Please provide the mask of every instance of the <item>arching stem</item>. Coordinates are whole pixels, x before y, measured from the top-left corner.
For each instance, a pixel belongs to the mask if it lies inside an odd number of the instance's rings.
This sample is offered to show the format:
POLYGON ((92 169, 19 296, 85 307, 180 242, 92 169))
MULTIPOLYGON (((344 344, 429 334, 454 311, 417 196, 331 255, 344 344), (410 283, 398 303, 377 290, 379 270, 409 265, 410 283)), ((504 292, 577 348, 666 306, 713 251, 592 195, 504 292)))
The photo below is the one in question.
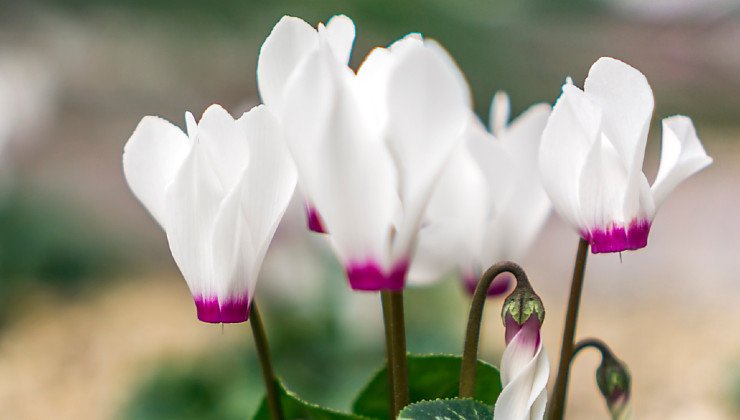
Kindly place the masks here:
POLYGON ((268 344, 262 320, 256 302, 252 300, 250 312, 249 321, 253 335, 261 369, 266 390, 266 397, 272 420, 283 420, 283 415, 278 388, 278 384, 273 371, 268 344))
POLYGON ((567 396, 567 387, 569 378, 570 364, 574 350, 574 340, 581 296, 583 287, 584 277, 589 245, 587 241, 581 238, 579 244, 575 262, 571 287, 566 316, 562 341, 558 370, 553 390, 549 415, 549 420, 562 420, 564 415, 567 396))
POLYGON ((483 309, 488 294, 488 290, 496 276, 502 273, 511 273, 515 278, 517 282, 517 287, 526 285, 529 286, 529 281, 524 271, 518 264, 508 261, 504 261, 496 264, 489 268, 482 276, 477 286, 472 299, 467 326, 461 366, 459 394, 461 398, 473 398, 475 390, 476 372, 478 353, 478 348, 483 309))

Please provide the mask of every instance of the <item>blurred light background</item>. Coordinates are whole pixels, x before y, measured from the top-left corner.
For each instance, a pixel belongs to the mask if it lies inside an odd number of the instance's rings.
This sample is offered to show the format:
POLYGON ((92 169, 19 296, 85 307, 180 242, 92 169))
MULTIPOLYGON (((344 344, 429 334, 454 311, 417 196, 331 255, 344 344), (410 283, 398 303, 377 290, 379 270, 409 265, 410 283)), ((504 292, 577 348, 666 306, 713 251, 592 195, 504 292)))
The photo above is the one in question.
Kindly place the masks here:
MULTIPOLYGON (((553 102, 568 74, 580 85, 591 63, 604 54, 620 58, 644 72, 654 88, 657 103, 645 169, 651 179, 657 170, 660 118, 677 113, 692 115, 714 165, 679 188, 660 211, 647 248, 637 252, 590 256, 578 336, 601 336, 632 369, 636 416, 647 419, 733 419, 740 415, 740 143, 740 4, 735 0, 501 0, 427 1, 334 0, 265 2, 254 0, 4 0, 0 5, 0 417, 10 419, 241 419, 254 410, 263 391, 247 325, 212 326, 197 322, 189 293, 170 257, 163 233, 129 192, 121 173, 121 149, 142 115, 160 115, 182 126, 186 109, 198 114, 214 101, 238 113, 259 102, 255 88, 255 64, 260 44, 283 13, 315 23, 342 12, 354 19, 359 30, 352 62, 355 67, 373 45, 385 45, 413 30, 441 41, 458 61, 474 89, 477 110, 484 116, 494 90, 508 90, 517 113, 536 101, 553 102)), ((338 266, 322 239, 305 231, 300 206, 291 207, 269 253, 258 288, 278 373, 289 387, 314 402, 344 409, 384 357, 378 296, 350 293, 338 266)), ((555 365, 577 236, 554 216, 524 265, 546 304, 545 344, 555 365)), ((428 289, 407 292, 409 351, 459 353, 468 300, 454 279, 428 289)), ((594 383, 595 354, 585 354, 576 361, 570 396, 569 419, 608 418, 594 383)), ((499 317, 500 301, 489 301, 483 336, 483 358, 498 365, 504 334, 499 317)))

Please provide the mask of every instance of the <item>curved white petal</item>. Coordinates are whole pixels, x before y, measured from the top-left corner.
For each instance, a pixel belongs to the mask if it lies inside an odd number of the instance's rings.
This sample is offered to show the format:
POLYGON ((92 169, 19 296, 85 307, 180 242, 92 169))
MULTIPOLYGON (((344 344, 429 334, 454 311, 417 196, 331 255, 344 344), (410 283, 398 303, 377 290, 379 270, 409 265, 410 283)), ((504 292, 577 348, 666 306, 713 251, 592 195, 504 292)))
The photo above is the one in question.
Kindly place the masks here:
POLYGON ((177 127, 167 121, 157 117, 147 116, 142 119, 124 147, 123 160, 123 168, 125 177, 132 191, 162 227, 166 225, 165 204, 165 189, 173 180, 190 150, 191 144, 187 136, 177 127))
POLYGON ((261 47, 257 65, 257 77, 258 89, 263 102, 269 106, 277 109, 281 108, 285 87, 290 76, 302 60, 318 47, 318 38, 317 31, 310 25, 299 18, 284 16, 275 26, 261 47))
POLYGON ((326 33, 331 47, 339 62, 345 64, 349 63, 351 52, 355 37, 355 25, 351 19, 344 15, 335 15, 326 23, 326 33))
POLYGON ((393 164, 378 129, 367 115, 359 99, 357 83, 350 69, 339 65, 330 52, 322 48, 304 61, 286 90, 286 100, 282 116, 291 123, 285 125, 287 143, 296 164, 301 182, 311 193, 311 200, 320 214, 340 259, 347 265, 372 261, 385 270, 390 269, 389 250, 391 226, 398 200, 395 190, 396 181, 393 164))
POLYGON ((210 245, 212 240, 214 223, 221 201, 225 195, 217 176, 211 166, 202 144, 196 142, 173 181, 166 190, 165 197, 166 222, 165 228, 173 257, 181 271, 193 295, 197 299, 215 297, 218 289, 213 270, 213 258, 210 245))
POLYGON ((615 147, 603 136, 595 142, 590 151, 581 175, 579 189, 583 229, 588 230, 604 229, 613 225, 624 226, 625 221, 629 222, 628 218, 632 216, 623 214, 623 206, 628 184, 628 173, 624 163, 615 147))
POLYGON ((409 282, 413 284, 427 283, 440 278, 457 268, 476 276, 479 270, 478 263, 483 232, 482 227, 485 223, 489 201, 486 181, 476 163, 470 154, 465 143, 460 143, 442 174, 435 188, 424 217, 424 224, 419 233, 418 244, 409 273, 409 282))
POLYGON ((582 170, 592 146, 600 136, 601 118, 601 110, 581 91, 569 81, 563 87, 563 92, 554 106, 543 132, 539 155, 540 172, 545 190, 558 214, 577 229, 581 229, 583 225, 580 208, 579 187, 582 170))
POLYGON ((520 260, 530 247, 546 221, 551 209, 551 203, 542 185, 538 166, 539 148, 541 135, 550 113, 550 107, 546 104, 538 104, 529 108, 508 127, 501 130, 499 140, 511 161, 509 165, 509 173, 490 181, 494 183, 507 182, 511 184, 511 193, 500 203, 494 216, 496 222, 490 226, 486 238, 490 247, 484 246, 484 255, 483 266, 488 266, 502 260, 520 260))
POLYGON ((707 155, 697 135, 691 119, 684 116, 674 116, 662 120, 663 134, 661 149, 661 160, 657 176, 652 188, 656 207, 660 206, 671 192, 682 182, 694 174, 712 163, 712 158, 707 155))
POLYGON ((523 328, 512 340, 504 351, 501 364, 501 372, 503 389, 496 402, 494 412, 494 419, 501 420, 541 420, 544 413, 544 405, 546 401, 546 386, 549 375, 549 364, 546 351, 538 337, 539 333, 535 334, 527 333, 523 328))
POLYGON ((653 93, 644 75, 633 67, 621 61, 608 57, 602 57, 593 64, 584 83, 584 92, 600 106, 603 112, 602 129, 626 163, 628 171, 642 171, 642 166, 649 125, 654 105, 653 93))
POLYGON ((251 238, 256 250, 256 265, 259 266, 268 246, 294 192, 297 178, 295 166, 285 143, 282 130, 278 121, 265 106, 257 106, 241 117, 238 122, 248 141, 253 158, 243 176, 245 184, 243 213, 250 226, 251 238))
POLYGON ((399 171, 401 200, 403 204, 404 220, 394 242, 394 255, 399 258, 410 252, 420 221, 434 185, 455 146, 459 142, 470 112, 466 102, 466 94, 461 89, 458 77, 435 50, 420 46, 399 52, 398 61, 388 77, 387 95, 388 113, 387 140, 399 171))
POLYGON ((197 127, 197 138, 211 162, 211 166, 218 176, 224 191, 231 191, 239 180, 249 161, 249 146, 246 138, 231 115, 219 105, 211 105, 205 111, 197 127))
POLYGON ((216 217, 213 240, 214 272, 222 322, 239 322, 245 320, 248 313, 249 303, 253 297, 259 273, 265 254, 294 190, 296 182, 295 169, 282 139, 280 127, 277 121, 264 106, 257 106, 237 120, 244 139, 249 142, 252 159, 249 165, 242 173, 237 187, 226 197, 216 217))

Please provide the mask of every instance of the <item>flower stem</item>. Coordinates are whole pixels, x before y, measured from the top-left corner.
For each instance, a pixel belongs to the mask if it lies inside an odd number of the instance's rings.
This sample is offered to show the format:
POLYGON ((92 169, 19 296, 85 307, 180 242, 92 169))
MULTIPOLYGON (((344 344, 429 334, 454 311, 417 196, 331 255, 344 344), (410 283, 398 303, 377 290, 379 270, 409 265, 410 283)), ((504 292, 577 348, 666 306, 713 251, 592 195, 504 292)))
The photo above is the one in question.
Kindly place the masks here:
POLYGON ((477 286, 472 299, 467 326, 461 366, 459 393, 460 398, 474 398, 479 338, 483 311, 489 288, 496 276, 502 273, 509 272, 515 277, 518 285, 522 285, 529 284, 527 276, 523 270, 518 264, 508 261, 504 261, 496 264, 489 268, 482 276, 477 286))
POLYGON ((381 295, 386 294, 382 299, 384 306, 384 317, 387 313, 390 322, 386 321, 386 330, 388 367, 389 375, 392 377, 389 382, 392 387, 392 405, 394 413, 392 418, 396 417, 403 407, 409 404, 408 374, 407 369, 406 346, 405 327, 403 301, 403 291, 381 291, 381 295))
POLYGON ((267 339, 262 320, 255 301, 254 300, 251 304, 249 321, 251 327, 265 385, 266 391, 266 396, 272 420, 283 420, 283 415, 278 388, 278 384, 273 371, 267 339))
POLYGON ((394 364, 392 360, 393 358, 391 343, 393 335, 392 332, 391 311, 390 304, 390 292, 380 291, 383 314, 383 318, 385 330, 385 336, 386 352, 388 371, 388 386, 389 408, 389 418, 393 419, 396 413, 394 391, 394 376, 391 371, 391 366, 394 364))
POLYGON ((589 245, 587 241, 581 238, 579 244, 575 262, 571 287, 566 316, 557 375, 556 380, 554 385, 549 415, 549 420, 562 420, 564 415, 566 402, 570 366, 574 350, 574 339, 579 308, 582 291, 587 257, 589 245))

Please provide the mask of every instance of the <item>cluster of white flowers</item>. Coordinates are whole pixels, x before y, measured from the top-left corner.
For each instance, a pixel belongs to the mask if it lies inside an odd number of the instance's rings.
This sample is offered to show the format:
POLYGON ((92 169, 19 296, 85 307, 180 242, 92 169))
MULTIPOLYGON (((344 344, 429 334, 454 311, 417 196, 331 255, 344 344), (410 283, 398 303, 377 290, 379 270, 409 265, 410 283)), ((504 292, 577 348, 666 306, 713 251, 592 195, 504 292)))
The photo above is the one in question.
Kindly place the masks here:
MULTIPOLYGON (((123 151, 124 171, 132 190, 166 232, 173 255, 195 299, 199 319, 208 322, 241 322, 247 320, 262 260, 297 183, 305 201, 310 229, 325 232, 354 290, 402 290, 408 282, 423 283, 457 271, 473 289, 482 270, 502 259, 521 259, 535 239, 552 207, 599 253, 644 248, 656 209, 680 182, 711 163, 687 117, 679 116, 664 119, 662 158, 656 182, 650 187, 641 169, 653 105, 652 92, 642 73, 613 58, 600 58, 591 69, 582 91, 568 79, 555 106, 536 104, 509 124, 509 99, 503 92, 494 96, 488 130, 474 113, 467 81, 450 55, 438 43, 413 33, 384 48, 373 48, 356 72, 348 66, 355 35, 354 23, 346 16, 336 16, 315 28, 298 18, 281 18, 261 47, 256 71, 262 103, 236 120, 217 104, 207 109, 198 124, 190 113, 186 114, 186 133, 161 118, 144 117, 123 151)), ((502 378, 506 387, 496 407, 497 418, 543 418, 548 365, 537 325, 526 324, 509 341, 502 363, 502 378)), ((492 293, 505 292, 508 281, 504 278, 492 293)))

